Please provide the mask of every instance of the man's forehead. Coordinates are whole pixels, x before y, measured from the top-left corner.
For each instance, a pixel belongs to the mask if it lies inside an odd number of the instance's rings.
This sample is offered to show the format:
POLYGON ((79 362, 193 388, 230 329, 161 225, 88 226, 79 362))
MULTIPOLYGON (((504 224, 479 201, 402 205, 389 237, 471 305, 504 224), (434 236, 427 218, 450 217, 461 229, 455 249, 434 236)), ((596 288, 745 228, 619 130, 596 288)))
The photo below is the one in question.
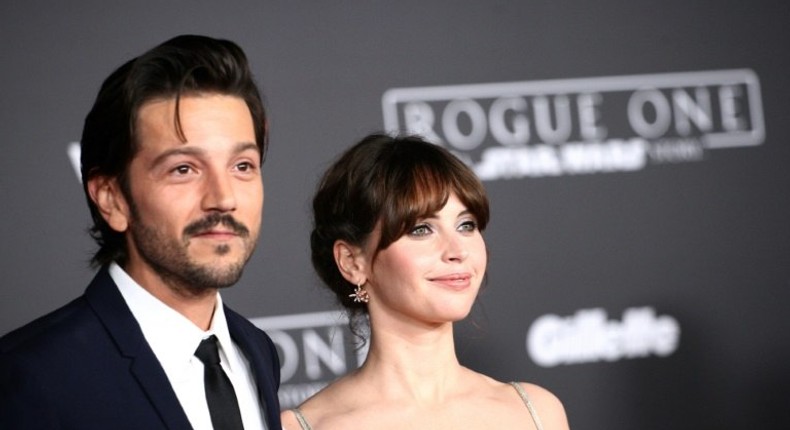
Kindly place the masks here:
POLYGON ((189 143, 185 133, 184 120, 189 121, 191 115, 198 113, 200 121, 194 122, 190 126, 200 126, 207 120, 215 119, 221 122, 231 122, 235 124, 243 124, 242 130, 251 132, 254 137, 255 130, 254 120, 247 104, 241 97, 217 93, 190 93, 179 96, 163 97, 151 99, 141 104, 135 117, 134 132, 138 146, 143 135, 154 134, 160 139, 169 140, 173 139, 180 143, 185 144, 189 143))

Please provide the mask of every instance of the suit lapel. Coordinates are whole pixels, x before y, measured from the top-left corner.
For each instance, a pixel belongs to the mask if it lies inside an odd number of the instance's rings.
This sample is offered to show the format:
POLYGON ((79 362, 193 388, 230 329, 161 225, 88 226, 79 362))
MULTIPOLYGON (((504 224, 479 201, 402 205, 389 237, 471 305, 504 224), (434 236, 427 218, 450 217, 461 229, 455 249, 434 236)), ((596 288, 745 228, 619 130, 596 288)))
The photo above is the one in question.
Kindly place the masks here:
POLYGON ((191 426, 170 384, 164 371, 144 337, 142 332, 114 282, 104 267, 96 276, 86 290, 85 297, 117 346, 120 354, 130 360, 130 370, 132 375, 138 382, 167 428, 174 429, 189 429, 191 426))
POLYGON ((266 344, 267 339, 245 318, 226 307, 224 309, 231 337, 247 357, 254 375, 256 386, 268 429, 280 429, 279 401, 277 397, 277 390, 279 386, 279 380, 273 380, 279 375, 279 361, 276 356, 276 352, 272 346, 271 354, 264 352, 270 345, 266 344))

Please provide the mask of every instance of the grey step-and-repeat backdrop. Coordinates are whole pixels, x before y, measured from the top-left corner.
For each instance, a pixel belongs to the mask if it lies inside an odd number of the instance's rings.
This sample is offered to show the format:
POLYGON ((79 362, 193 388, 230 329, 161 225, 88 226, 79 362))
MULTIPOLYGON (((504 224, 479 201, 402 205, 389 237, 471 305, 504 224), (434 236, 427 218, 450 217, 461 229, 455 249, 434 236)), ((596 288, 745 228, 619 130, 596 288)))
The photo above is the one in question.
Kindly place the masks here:
POLYGON ((86 232, 89 218, 74 164, 82 123, 103 78, 127 59, 178 33, 198 33, 232 39, 247 50, 271 114, 271 148, 265 168, 266 199, 261 243, 240 284, 224 294, 225 300, 272 334, 283 358, 281 399, 287 407, 358 364, 364 352, 350 346, 343 319, 313 273, 308 258, 309 203, 318 175, 339 152, 369 132, 403 130, 420 133, 451 149, 476 169, 490 193, 494 217, 485 236, 491 253, 488 281, 469 320, 459 324, 459 355, 465 364, 502 380, 527 380, 550 388, 564 401, 573 429, 725 429, 790 428, 790 224, 790 55, 790 7, 786 1, 629 0, 581 1, 349 1, 109 2, 105 1, 51 2, 35 1, 0 3, 0 133, 1 334, 78 296, 93 275, 86 264, 94 247, 86 232))

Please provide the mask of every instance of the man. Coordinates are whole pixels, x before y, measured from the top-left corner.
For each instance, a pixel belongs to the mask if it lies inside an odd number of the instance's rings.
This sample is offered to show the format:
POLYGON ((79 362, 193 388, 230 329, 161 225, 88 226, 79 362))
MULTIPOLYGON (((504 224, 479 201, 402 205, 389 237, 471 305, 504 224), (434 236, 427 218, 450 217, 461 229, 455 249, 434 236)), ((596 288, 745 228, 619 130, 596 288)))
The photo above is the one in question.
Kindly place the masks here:
POLYGON ((100 269, 82 297, 0 339, 0 429, 182 429, 241 428, 279 430, 279 361, 273 343, 266 334, 223 305, 218 290, 235 284, 254 249, 260 228, 263 202, 262 164, 267 146, 267 123, 262 102, 243 51, 232 42, 199 36, 179 36, 124 64, 107 78, 85 123, 82 139, 82 181, 94 223, 91 234, 100 246, 92 261, 100 269))

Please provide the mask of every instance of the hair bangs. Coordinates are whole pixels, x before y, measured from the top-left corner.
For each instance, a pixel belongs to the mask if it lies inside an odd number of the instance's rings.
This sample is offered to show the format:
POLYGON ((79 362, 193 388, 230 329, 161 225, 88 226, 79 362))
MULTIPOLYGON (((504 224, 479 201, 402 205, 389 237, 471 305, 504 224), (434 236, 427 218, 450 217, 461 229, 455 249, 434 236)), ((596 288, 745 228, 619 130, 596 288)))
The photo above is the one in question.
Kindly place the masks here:
POLYGON ((458 198, 475 217, 481 230, 486 226, 489 216, 488 201, 484 190, 478 180, 462 162, 453 156, 452 162, 448 164, 446 159, 431 151, 423 153, 411 153, 412 163, 391 163, 394 168, 390 172, 389 184, 380 218, 381 234, 378 246, 379 250, 384 249, 408 232, 420 219, 432 216, 441 210, 447 202, 451 194, 455 194, 458 198))

